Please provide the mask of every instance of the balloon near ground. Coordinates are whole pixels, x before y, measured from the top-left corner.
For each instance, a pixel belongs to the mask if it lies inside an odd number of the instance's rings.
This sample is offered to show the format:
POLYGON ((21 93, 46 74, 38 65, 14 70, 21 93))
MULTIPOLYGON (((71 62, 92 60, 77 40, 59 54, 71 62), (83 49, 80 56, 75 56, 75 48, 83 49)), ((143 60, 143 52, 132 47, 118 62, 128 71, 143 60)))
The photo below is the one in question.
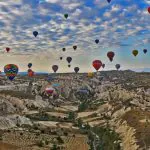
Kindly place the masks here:
POLYGON ((148 7, 147 10, 150 15, 150 7, 148 7))
POLYGON ((80 67, 75 67, 74 69, 75 73, 78 73, 80 69, 78 68, 80 67))
POLYGON ((116 64, 115 66, 117 70, 119 70, 121 66, 119 65, 121 64, 116 64))
POLYGON ((58 69, 58 65, 53 65, 52 68, 52 70, 56 73, 58 69))
POLYGON ((28 63, 28 68, 31 68, 32 67, 32 63, 28 63))
POLYGON ((16 76, 19 70, 17 65, 13 64, 9 64, 4 67, 4 71, 9 80, 11 80, 12 81, 16 76))
POLYGON ((102 64, 102 67, 105 68, 105 64, 102 64))
POLYGON ((99 60, 94 60, 92 64, 96 71, 97 71, 101 68, 102 64, 103 63, 99 60))

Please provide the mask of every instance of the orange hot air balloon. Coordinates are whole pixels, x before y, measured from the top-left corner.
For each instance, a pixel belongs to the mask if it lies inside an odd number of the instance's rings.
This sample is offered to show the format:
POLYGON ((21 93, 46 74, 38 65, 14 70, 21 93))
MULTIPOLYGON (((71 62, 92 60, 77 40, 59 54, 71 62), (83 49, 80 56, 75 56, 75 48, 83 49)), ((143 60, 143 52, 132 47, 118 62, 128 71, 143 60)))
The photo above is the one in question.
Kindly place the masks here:
POLYGON ((102 62, 99 60, 94 60, 92 64, 96 71, 97 70, 98 71, 101 67, 102 66, 102 62))
POLYGON ((133 50, 132 53, 135 57, 138 55, 138 50, 133 50))
POLYGON ((115 53, 111 51, 107 53, 107 56, 111 62, 112 62, 115 55, 115 53))
POLYGON ((28 73, 29 78, 30 77, 33 77, 34 75, 34 73, 31 69, 28 73))

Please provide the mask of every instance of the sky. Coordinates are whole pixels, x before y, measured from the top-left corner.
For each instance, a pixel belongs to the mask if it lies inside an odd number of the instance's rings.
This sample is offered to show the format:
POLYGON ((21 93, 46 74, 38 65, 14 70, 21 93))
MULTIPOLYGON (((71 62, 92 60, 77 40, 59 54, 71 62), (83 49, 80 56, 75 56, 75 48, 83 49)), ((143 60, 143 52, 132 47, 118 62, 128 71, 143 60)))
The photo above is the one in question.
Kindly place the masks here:
POLYGON ((36 72, 52 72, 52 65, 58 65, 59 69, 58 72, 72 72, 75 67, 79 67, 81 72, 95 71, 91 63, 95 60, 100 60, 106 65, 105 69, 100 70, 114 70, 116 64, 120 64, 122 69, 129 69, 150 68, 150 15, 147 10, 150 5, 150 0, 112 0, 110 4, 105 0, 6 0, 0 0, 0 70, 2 70, 6 64, 14 64, 18 65, 20 71, 26 71, 28 63, 33 63, 32 69, 36 72), (115 52, 114 62, 110 62, 107 56, 107 51, 111 51, 115 52), (69 69, 66 59, 68 56, 72 57, 71 67, 69 69), (132 51, 136 48, 139 52, 137 57, 132 56, 132 51), (33 37, 33 31, 38 31, 39 33, 37 37, 33 37), (6 47, 10 47, 11 51, 8 53, 5 51, 6 47), (73 45, 77 45, 78 47, 76 51, 73 50, 73 45), (147 54, 142 53, 144 48, 148 50, 147 54), (66 19, 63 17, 66 13, 70 16, 66 19), (97 45, 94 41, 99 38, 99 42, 97 45), (61 51, 63 47, 67 48, 65 52, 61 51), (63 60, 59 59, 63 56, 63 60))

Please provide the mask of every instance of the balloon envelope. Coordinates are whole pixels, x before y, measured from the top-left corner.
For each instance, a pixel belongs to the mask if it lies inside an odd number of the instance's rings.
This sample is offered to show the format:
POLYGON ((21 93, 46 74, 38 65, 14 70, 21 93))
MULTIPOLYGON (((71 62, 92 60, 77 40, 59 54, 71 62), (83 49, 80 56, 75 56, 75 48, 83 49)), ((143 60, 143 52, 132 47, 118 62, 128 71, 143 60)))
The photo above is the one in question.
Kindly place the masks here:
POLYGON ((113 59, 115 55, 115 53, 111 51, 107 53, 107 57, 108 57, 110 61, 113 61, 113 59))
POLYGON ((76 44, 74 47, 73 45, 73 49, 76 50, 77 48, 76 44))
POLYGON ((64 14, 64 17, 67 19, 69 15, 68 14, 64 14))
POLYGON ((9 52, 10 50, 10 48, 8 47, 6 47, 6 51, 9 52))
POLYGON ((50 87, 47 87, 45 90, 47 94, 52 94, 54 92, 54 88, 50 87))
POLYGON ((120 69, 121 65, 120 67, 120 64, 116 64, 115 66, 117 70, 120 69))
POLYGON ((148 13, 150 13, 150 7, 148 7, 147 11, 148 9, 148 13))
POLYGON ((33 77, 34 75, 34 73, 31 69, 28 73, 29 78, 30 77, 33 77))
POLYGON ((136 56, 138 55, 138 50, 133 50, 132 53, 135 57, 136 56))
POLYGON ((102 64, 102 67, 105 68, 105 64, 102 64))
POLYGON ((79 70, 79 67, 75 67, 74 70, 77 74, 79 70))
POLYGON ((53 65, 52 68, 55 73, 56 73, 58 69, 58 65, 53 65))
POLYGON ((9 79, 10 80, 12 81, 15 77, 17 75, 18 71, 19 70, 17 65, 13 64, 9 64, 4 67, 4 71, 6 75, 9 79))
POLYGON ((108 3, 112 2, 110 1, 112 0, 107 0, 108 3))
POLYGON ((94 60, 93 63, 92 63, 94 68, 98 71, 102 65, 102 62, 99 60, 94 60))
POLYGON ((95 43, 98 44, 99 42, 98 38, 97 40, 96 38, 95 43))
POLYGON ((62 51, 66 51, 66 48, 62 48, 62 51))
POLYGON ((35 37, 39 34, 38 33, 37 31, 34 31, 33 34, 35 37))
POLYGON ((72 60, 72 58, 71 57, 67 57, 66 59, 69 64, 72 60))
POLYGON ((32 67, 32 63, 28 63, 28 68, 31 68, 32 67))
POLYGON ((147 49, 145 49, 142 51, 146 54, 147 53, 147 49))

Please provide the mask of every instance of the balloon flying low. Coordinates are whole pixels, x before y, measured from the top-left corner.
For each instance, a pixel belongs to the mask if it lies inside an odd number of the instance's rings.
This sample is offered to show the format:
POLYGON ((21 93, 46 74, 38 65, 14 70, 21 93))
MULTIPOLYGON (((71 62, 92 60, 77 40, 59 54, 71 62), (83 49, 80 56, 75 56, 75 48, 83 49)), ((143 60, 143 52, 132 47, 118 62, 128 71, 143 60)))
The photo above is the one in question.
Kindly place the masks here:
POLYGON ((119 70, 121 66, 119 65, 121 64, 116 64, 115 66, 117 70, 119 70))
POLYGON ((148 12, 150 15, 150 8, 149 6, 147 10, 148 12))
POLYGON ((55 73, 56 73, 58 69, 58 65, 53 65, 52 68, 55 73))
POLYGON ((110 1, 112 0, 107 0, 108 3, 112 2, 110 1))
POLYGON ((79 71, 79 67, 75 67, 74 69, 75 73, 78 73, 79 71))
POLYGON ((4 71, 9 80, 11 80, 12 81, 16 76, 18 72, 18 70, 19 70, 17 65, 13 64, 9 64, 4 67, 4 71))
POLYGON ((102 64, 103 63, 99 60, 94 60, 92 64, 96 71, 97 71, 101 68, 102 64))

